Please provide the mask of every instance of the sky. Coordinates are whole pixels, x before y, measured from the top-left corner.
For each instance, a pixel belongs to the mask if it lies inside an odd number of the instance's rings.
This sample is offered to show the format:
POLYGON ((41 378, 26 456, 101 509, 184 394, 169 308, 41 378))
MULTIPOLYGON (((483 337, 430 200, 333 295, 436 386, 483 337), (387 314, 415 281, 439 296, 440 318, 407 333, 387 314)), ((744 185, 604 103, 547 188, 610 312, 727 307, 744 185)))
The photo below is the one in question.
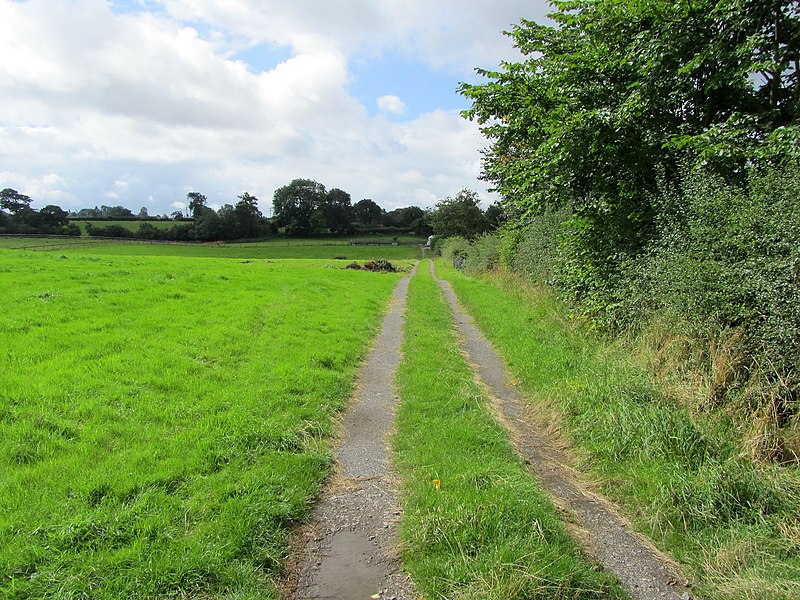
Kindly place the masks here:
POLYGON ((68 210, 104 205, 121 205, 136 211, 145 206, 151 215, 185 210, 188 191, 203 192, 212 208, 235 203, 244 190, 258 197, 261 210, 269 216, 274 190, 300 177, 350 192, 353 203, 369 197, 387 210, 414 205, 426 208, 466 187, 478 191, 485 208, 494 198, 480 179, 481 151, 487 144, 475 124, 459 115, 470 103, 455 91, 460 82, 479 83, 475 67, 494 69, 503 61, 522 58, 504 32, 522 18, 543 21, 549 7, 543 0, 0 0, 0 189, 10 187, 31 197, 35 208, 54 203, 68 210))

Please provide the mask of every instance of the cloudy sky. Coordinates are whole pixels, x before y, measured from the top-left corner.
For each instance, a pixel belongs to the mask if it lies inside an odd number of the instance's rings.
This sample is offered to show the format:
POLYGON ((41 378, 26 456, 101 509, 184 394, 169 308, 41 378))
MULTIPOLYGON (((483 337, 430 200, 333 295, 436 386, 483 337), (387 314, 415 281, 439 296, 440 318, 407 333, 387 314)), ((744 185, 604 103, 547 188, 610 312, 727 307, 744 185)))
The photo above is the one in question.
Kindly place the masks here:
POLYGON ((475 125, 458 116, 469 104, 454 91, 460 81, 478 82, 474 67, 492 68, 518 55, 502 32, 522 18, 541 20, 549 8, 543 0, 0 0, 0 188, 11 187, 34 198, 34 206, 57 204, 68 209, 107 204, 162 214, 184 207, 187 191, 201 191, 214 206, 233 202, 245 190, 258 197, 263 211, 268 214, 274 190, 296 178, 309 178, 349 192, 355 202, 368 196, 388 210, 407 205, 429 206, 465 187, 478 190, 487 203, 491 198, 478 178, 483 140, 475 125))

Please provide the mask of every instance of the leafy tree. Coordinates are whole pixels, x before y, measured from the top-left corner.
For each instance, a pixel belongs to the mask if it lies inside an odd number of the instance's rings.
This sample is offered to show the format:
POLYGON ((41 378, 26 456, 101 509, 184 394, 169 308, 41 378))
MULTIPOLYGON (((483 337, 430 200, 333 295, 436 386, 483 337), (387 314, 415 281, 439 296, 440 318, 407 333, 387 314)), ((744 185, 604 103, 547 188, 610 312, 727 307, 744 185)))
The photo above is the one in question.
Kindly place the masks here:
POLYGON ((213 210, 207 208, 194 222, 191 234, 192 239, 203 241, 208 241, 225 239, 223 233, 223 224, 219 215, 213 210))
POLYGON ((392 211, 385 213, 383 221, 384 225, 392 227, 407 228, 411 228, 416 221, 423 218, 425 213, 422 209, 416 206, 397 208, 392 211))
POLYGON ((428 218, 434 234, 440 237, 451 237, 458 236, 467 239, 472 239, 485 232, 489 229, 489 224, 479 205, 479 200, 477 192, 463 188, 454 198, 448 197, 438 202, 428 218))
POLYGON ((26 195, 22 194, 11 188, 5 188, 0 193, 0 210, 8 210, 13 215, 21 216, 33 210, 30 208, 31 198, 26 195))
POLYGON ((208 209, 207 206, 207 198, 202 194, 198 192, 187 192, 188 208, 192 219, 198 220, 208 209))
POLYGON ((381 223, 384 211, 380 206, 371 199, 365 198, 356 203, 353 207, 353 218, 354 222, 364 225, 380 225, 381 223))
POLYGON ((306 179, 295 179, 289 184, 280 188, 274 192, 273 205, 276 226, 285 228, 286 233, 290 235, 308 235, 314 232, 315 228, 321 225, 318 218, 316 223, 312 224, 312 216, 322 205, 326 197, 326 190, 324 185, 315 181, 306 179))
POLYGON ((245 192, 238 197, 239 201, 233 208, 235 218, 237 238, 250 238, 257 237, 262 234, 263 230, 262 224, 263 216, 258 207, 258 199, 247 192, 245 192))
POLYGON ((485 212, 485 216, 491 229, 497 229, 507 218, 502 206, 500 202, 494 202, 489 206, 485 212))
POLYGON ((324 219, 324 228, 338 234, 346 233, 350 228, 352 214, 351 197, 349 193, 337 188, 333 188, 327 192, 320 208, 324 219))
POLYGON ((131 210, 120 205, 112 206, 101 205, 100 210, 100 217, 107 219, 134 219, 135 217, 131 210))
POLYGON ((57 205, 46 205, 38 211, 36 221, 38 226, 44 229, 55 230, 68 224, 68 213, 57 205))

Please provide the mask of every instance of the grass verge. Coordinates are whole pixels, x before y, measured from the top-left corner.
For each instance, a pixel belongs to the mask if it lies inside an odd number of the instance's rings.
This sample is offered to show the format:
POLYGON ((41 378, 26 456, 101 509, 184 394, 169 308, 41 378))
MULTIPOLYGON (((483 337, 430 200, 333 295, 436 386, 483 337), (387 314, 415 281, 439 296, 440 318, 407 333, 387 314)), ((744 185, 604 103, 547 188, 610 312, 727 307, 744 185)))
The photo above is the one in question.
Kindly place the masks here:
POLYGON ((575 444, 585 467, 600 481, 606 493, 623 506, 641 530, 681 561, 695 583, 699 598, 788 599, 800 597, 800 468, 755 462, 747 458, 726 420, 711 414, 694 415, 664 393, 636 363, 627 348, 613 345, 573 324, 549 292, 528 287, 519 280, 502 275, 471 278, 439 262, 437 271, 451 282, 463 304, 506 359, 523 388, 575 444))
POLYGON ((449 311, 439 289, 422 264, 410 285, 405 329, 404 358, 398 370, 398 384, 402 402, 397 415, 397 431, 393 441, 397 467, 403 479, 402 490, 404 517, 401 532, 405 563, 420 592, 427 598, 510 600, 540 598, 624 598, 610 575, 595 571, 570 538, 553 505, 534 482, 513 449, 504 430, 497 424, 488 402, 461 354, 449 311))
POLYGON ((379 325, 398 275, 325 268, 326 261, 269 261, 43 253, 0 251, 0 391, 0 597, 12 599, 55 598, 278 598, 274 582, 285 558, 287 529, 305 515, 331 465, 326 440, 333 432, 331 418, 350 398, 358 365, 379 325))

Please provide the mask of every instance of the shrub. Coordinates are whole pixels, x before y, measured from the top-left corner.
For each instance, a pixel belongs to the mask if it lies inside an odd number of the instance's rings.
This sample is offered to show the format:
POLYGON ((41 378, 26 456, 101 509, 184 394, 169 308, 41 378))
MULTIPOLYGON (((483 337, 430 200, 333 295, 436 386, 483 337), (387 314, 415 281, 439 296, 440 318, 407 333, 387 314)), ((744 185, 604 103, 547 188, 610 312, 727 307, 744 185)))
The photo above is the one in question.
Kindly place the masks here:
POLYGON ((436 243, 436 250, 440 253, 444 260, 452 264, 459 269, 463 269, 466 265, 466 261, 470 248, 470 243, 464 238, 457 236, 453 236, 436 243))
POLYGON ((467 252, 466 269, 469 272, 476 272, 494 270, 499 266, 499 252, 500 236, 495 233, 481 235, 471 243, 467 252))

